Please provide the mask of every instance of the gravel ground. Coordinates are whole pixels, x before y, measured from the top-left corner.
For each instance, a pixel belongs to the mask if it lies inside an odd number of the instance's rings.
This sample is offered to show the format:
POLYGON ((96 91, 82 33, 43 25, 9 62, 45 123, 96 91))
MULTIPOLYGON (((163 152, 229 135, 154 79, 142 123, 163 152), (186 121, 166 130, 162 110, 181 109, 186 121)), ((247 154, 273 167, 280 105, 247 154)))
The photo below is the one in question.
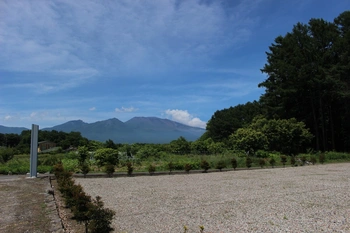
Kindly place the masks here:
POLYGON ((341 164, 317 165, 312 166, 234 171, 202 174, 109 178, 77 179, 87 193, 94 197, 98 195, 102 197, 106 207, 114 209, 116 213, 113 225, 117 232, 138 232, 142 233, 169 232, 184 232, 184 225, 188 227, 188 233, 200 232, 199 226, 203 224, 205 233, 240 232, 350 232, 350 162, 341 164))

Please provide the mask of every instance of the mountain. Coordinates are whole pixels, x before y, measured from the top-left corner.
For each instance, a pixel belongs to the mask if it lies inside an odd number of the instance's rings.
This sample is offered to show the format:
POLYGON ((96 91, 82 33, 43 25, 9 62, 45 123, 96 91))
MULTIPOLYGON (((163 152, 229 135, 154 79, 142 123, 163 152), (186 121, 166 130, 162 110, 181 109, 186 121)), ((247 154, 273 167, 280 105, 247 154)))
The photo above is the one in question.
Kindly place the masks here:
POLYGON ((7 134, 13 133, 16 134, 22 134, 20 133, 24 130, 28 130, 27 128, 21 127, 8 127, 0 125, 0 133, 7 134))
POLYGON ((109 139, 113 140, 116 143, 168 143, 173 140, 177 139, 181 136, 185 138, 189 141, 197 140, 206 131, 203 129, 189 126, 166 119, 162 119, 154 117, 135 117, 124 123, 116 118, 90 123, 86 123, 80 120, 69 121, 69 122, 49 128, 41 129, 49 131, 53 130, 67 132, 76 131, 81 132, 82 136, 92 140, 102 141, 103 142, 109 139))

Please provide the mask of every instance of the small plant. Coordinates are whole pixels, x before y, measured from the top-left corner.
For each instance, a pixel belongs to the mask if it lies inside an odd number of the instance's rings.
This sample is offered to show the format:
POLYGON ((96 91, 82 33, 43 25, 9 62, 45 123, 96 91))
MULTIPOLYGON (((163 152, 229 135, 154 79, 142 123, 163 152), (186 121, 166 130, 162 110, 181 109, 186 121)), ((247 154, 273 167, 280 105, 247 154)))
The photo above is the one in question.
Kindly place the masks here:
POLYGON ((188 232, 188 228, 185 224, 184 226, 184 233, 187 233, 188 232))
POLYGON ((246 159, 246 166, 248 169, 252 166, 252 162, 253 162, 251 157, 249 156, 247 156, 246 159))
POLYGON ((310 161, 314 166, 317 162, 317 160, 316 156, 312 155, 314 156, 311 156, 310 161))
POLYGON ((105 171, 109 177, 112 177, 114 172, 115 172, 115 168, 114 165, 110 164, 106 164, 108 165, 105 165, 105 171))
POLYGON ((291 161, 290 159, 291 166, 295 166, 296 165, 296 161, 294 156, 291 156, 291 161))
POLYGON ((127 162, 126 164, 127 168, 127 173, 130 177, 132 175, 134 168, 131 162, 127 162))
POLYGON ((201 167, 204 171, 205 172, 207 172, 208 169, 210 169, 210 165, 206 160, 202 160, 200 165, 201 167))
POLYGON ((231 164, 233 169, 236 170, 238 163, 237 165, 237 161, 236 158, 232 158, 231 160, 231 164))
POLYGON ((156 170, 156 166, 152 164, 150 164, 148 168, 149 174, 152 175, 153 175, 156 170))
POLYGON ((261 167, 262 168, 265 166, 266 162, 264 158, 260 158, 259 160, 259 164, 261 167))
POLYGON ((307 156, 303 156, 301 157, 302 165, 305 165, 307 160, 306 157, 307 156))
POLYGON ((319 161, 322 165, 325 161, 325 154, 323 153, 322 152, 319 156, 319 161))
POLYGON ((272 157, 269 161, 269 162, 272 167, 273 169, 276 162, 274 158, 272 157))
POLYGON ((86 178, 86 174, 89 173, 90 169, 89 165, 87 163, 83 163, 81 166, 81 172, 83 173, 84 177, 85 178, 86 178))
POLYGON ((283 165, 284 168, 285 166, 285 165, 287 162, 287 157, 284 155, 282 155, 281 158, 281 162, 283 165))
POLYGON ((169 162, 168 164, 169 174, 171 174, 171 173, 174 169, 175 166, 174 166, 173 162, 169 162))
POLYGON ((190 170, 192 170, 192 165, 188 163, 184 165, 184 168, 187 173, 189 173, 190 170))
POLYGON ((218 168, 220 172, 221 172, 223 168, 226 168, 226 164, 225 161, 221 160, 219 161, 218 162, 216 166, 217 170, 218 168))
POLYGON ((204 226, 202 224, 200 227, 199 225, 200 231, 200 233, 204 233, 204 226))

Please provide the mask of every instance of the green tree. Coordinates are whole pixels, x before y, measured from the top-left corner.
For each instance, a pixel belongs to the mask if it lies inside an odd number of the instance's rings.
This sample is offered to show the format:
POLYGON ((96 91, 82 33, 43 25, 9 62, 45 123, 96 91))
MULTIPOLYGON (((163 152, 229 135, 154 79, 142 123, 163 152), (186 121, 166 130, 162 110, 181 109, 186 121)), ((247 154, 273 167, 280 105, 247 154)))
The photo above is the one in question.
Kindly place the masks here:
POLYGON ((266 149, 268 146, 268 139, 264 134, 264 133, 258 131, 251 128, 239 128, 235 133, 230 136, 230 142, 232 143, 233 147, 239 150, 242 150, 254 155, 255 152, 260 149, 266 149))
POLYGON ((98 166, 102 167, 103 166, 107 164, 115 165, 118 164, 119 160, 118 155, 118 151, 110 148, 103 148, 95 151, 94 158, 96 161, 98 166))
POLYGON ((214 140, 215 142, 220 141, 224 141, 228 139, 230 135, 234 133, 238 129, 250 124, 252 119, 258 115, 264 114, 265 110, 261 106, 259 102, 255 101, 253 102, 249 102, 243 105, 239 105, 225 109, 216 111, 208 122, 206 127, 207 131, 206 135, 214 140))
POLYGON ((350 150, 349 141, 350 125, 348 119, 350 113, 348 109, 350 97, 349 75, 350 63, 348 54, 350 50, 349 44, 350 38, 349 33, 350 11, 345 11, 331 23, 321 19, 311 19, 308 24, 296 23, 291 32, 283 36, 278 36, 267 52, 267 62, 262 70, 269 77, 258 86, 264 87, 266 91, 260 100, 267 110, 267 117, 284 119, 294 117, 299 121, 303 121, 315 136, 313 143, 315 149, 324 151, 329 149, 344 150, 350 150))
POLYGON ((190 153, 191 149, 190 143, 183 137, 182 136, 175 140, 174 140, 170 142, 170 146, 172 153, 183 155, 188 154, 190 153))

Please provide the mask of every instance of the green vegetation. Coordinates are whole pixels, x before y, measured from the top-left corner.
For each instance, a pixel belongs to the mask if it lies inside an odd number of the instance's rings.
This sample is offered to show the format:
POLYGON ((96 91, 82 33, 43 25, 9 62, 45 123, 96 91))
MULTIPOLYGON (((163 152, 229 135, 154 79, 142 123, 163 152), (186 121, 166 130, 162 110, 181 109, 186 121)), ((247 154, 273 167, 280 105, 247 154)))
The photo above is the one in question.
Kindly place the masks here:
MULTIPOLYGON (((221 170, 227 167, 231 169, 259 166, 263 167, 267 162, 272 166, 284 166, 289 161, 292 166, 338 162, 350 161, 350 110, 350 62, 348 54, 350 53, 350 11, 345 11, 331 22, 320 19, 312 19, 306 24, 298 23, 284 36, 278 36, 268 49, 266 65, 260 70, 268 76, 259 86, 264 88, 265 92, 258 101, 250 102, 215 111, 207 125, 207 131, 197 141, 189 142, 183 136, 166 144, 118 144, 109 139, 105 143, 87 140, 78 132, 39 131, 39 141, 50 141, 57 144, 57 150, 44 154, 39 154, 39 172, 51 172, 53 165, 60 161, 66 171, 86 174, 90 172, 102 172, 105 166, 114 166, 116 172, 127 172, 130 176, 133 172, 174 171, 207 170, 213 168, 221 170)), ((29 172, 30 131, 26 130, 19 134, 0 134, 0 174, 29 172)))

